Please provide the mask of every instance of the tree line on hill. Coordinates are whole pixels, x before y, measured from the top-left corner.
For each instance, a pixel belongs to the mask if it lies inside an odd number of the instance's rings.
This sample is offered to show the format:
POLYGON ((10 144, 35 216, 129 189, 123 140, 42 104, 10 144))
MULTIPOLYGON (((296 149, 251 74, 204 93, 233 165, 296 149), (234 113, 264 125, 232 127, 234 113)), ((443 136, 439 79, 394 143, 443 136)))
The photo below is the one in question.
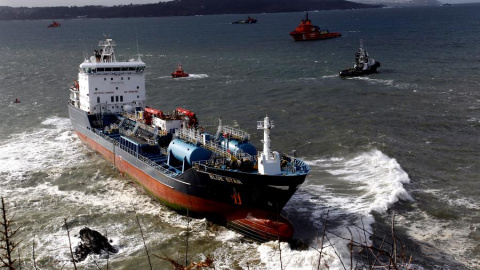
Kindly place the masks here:
POLYGON ((236 0, 172 0, 174 1, 160 2, 155 4, 129 5, 121 5, 110 7, 103 6, 39 7, 30 8, 24 7, 12 8, 14 7, 0 7, 0 20, 25 20, 48 19, 69 19, 81 17, 96 18, 113 18, 146 17, 183 16, 224 14, 245 14, 266 13, 289 12, 298 12, 316 10, 349 9, 376 8, 382 7, 382 5, 374 5, 357 3, 343 0, 244 0, 240 1, 236 0))

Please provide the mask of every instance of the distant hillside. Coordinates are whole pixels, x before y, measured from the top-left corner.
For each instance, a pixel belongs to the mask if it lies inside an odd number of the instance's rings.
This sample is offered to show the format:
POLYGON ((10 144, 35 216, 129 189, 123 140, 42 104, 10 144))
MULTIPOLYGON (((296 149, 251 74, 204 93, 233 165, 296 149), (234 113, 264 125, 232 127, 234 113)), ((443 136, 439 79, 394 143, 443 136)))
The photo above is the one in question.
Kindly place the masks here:
POLYGON ((443 4, 441 2, 437 0, 352 0, 358 3, 371 4, 381 4, 387 6, 425 6, 434 5, 438 6, 443 4))
POLYGON ((195 15, 236 14, 274 13, 279 12, 294 12, 314 10, 349 9, 376 8, 381 7, 381 5, 366 4, 340 0, 175 0, 167 2, 160 2, 156 4, 134 5, 123 5, 111 7, 98 6, 70 7, 58 7, 30 8, 22 7, 18 8, 4 7, 0 7, 0 20, 65 19, 76 18, 80 16, 85 16, 91 18, 113 18, 136 17, 190 16, 195 15))

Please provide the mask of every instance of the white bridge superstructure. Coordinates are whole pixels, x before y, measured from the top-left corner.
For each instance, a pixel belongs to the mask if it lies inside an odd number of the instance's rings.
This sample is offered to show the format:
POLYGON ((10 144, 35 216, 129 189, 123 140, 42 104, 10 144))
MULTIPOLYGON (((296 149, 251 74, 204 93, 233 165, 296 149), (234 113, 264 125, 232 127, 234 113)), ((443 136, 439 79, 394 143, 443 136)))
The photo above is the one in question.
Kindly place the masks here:
POLYGON ((114 51, 115 43, 112 38, 107 38, 99 42, 100 51, 95 50, 94 55, 84 61, 80 66, 78 76, 78 80, 71 89, 71 95, 70 99, 75 106, 91 114, 95 114, 105 112, 115 113, 125 111, 131 111, 135 108, 140 107, 142 111, 145 107, 145 69, 146 65, 140 58, 117 62, 114 51))

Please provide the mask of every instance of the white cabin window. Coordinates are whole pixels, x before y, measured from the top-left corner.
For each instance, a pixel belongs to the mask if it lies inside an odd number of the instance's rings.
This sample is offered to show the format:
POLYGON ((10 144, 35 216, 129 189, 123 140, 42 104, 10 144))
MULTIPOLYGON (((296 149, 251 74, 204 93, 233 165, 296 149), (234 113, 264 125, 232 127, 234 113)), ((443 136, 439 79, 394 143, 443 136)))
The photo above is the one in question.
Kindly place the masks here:
POLYGON ((114 102, 114 96, 111 96, 111 102, 114 102))
POLYGON ((116 96, 115 98, 116 100, 114 101, 118 102, 119 100, 119 96, 116 96))
MULTIPOLYGON (((120 96, 120 102, 123 102, 123 96, 120 96)), ((122 105, 122 107, 123 107, 123 106, 122 105)))
POLYGON ((97 103, 100 103, 100 97, 97 97, 97 103))
POLYGON ((104 78, 104 81, 106 81, 106 78, 104 78))

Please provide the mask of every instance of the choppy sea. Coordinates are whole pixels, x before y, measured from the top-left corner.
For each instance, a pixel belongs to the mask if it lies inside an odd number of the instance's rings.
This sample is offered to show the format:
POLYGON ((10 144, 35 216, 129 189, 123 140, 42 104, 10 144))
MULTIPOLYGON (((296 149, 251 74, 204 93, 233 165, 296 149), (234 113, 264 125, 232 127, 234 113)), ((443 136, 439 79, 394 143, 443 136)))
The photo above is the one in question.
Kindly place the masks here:
MULTIPOLYGON (((54 29, 45 27, 52 21, 0 21, 0 195, 5 197, 9 213, 20 228, 17 235, 23 268, 32 269, 32 245, 39 269, 73 268, 69 261, 68 238, 63 221, 67 219, 74 247, 79 241, 78 233, 81 228, 89 227, 107 235, 120 252, 107 258, 111 269, 150 269, 134 213, 139 216, 150 253, 184 261, 186 232, 189 227, 188 261, 200 261, 211 255, 216 269, 317 269, 322 233, 326 218, 330 243, 324 246, 321 269, 349 269, 350 257, 345 238, 365 236, 359 226, 380 236, 389 232, 393 214, 398 235, 406 245, 406 253, 418 269, 480 269, 480 163, 480 77, 480 4, 445 6, 309 12, 314 25, 343 33, 341 38, 314 42, 294 42, 289 35, 303 17, 303 13, 257 14, 153 18, 59 20, 62 26, 54 29), (260 146, 261 135, 256 129, 256 122, 268 114, 275 124, 272 134, 272 148, 284 152, 296 151, 311 167, 311 174, 283 210, 296 228, 295 238, 305 243, 302 249, 280 242, 282 262, 277 243, 252 243, 244 240, 241 235, 202 219, 191 219, 170 210, 148 196, 98 155, 83 146, 72 129, 67 112, 68 89, 77 75, 79 63, 92 54, 104 33, 115 39, 117 59, 128 59, 139 54, 147 66, 146 81, 148 105, 167 111, 182 107, 196 112, 202 126, 215 132, 218 116, 226 123, 250 131, 254 145, 260 146), (371 56, 381 63, 379 73, 360 78, 342 79, 337 75, 340 70, 352 65, 361 38, 371 56), (180 62, 191 77, 174 80, 169 76, 180 62), (229 24, 249 15, 258 19, 258 24, 246 25, 229 24), (22 103, 12 103, 17 97, 22 103)), ((78 267, 82 269, 106 269, 106 256, 91 256, 78 267)), ((152 263, 155 269, 169 269, 170 264, 153 256, 152 263)))

